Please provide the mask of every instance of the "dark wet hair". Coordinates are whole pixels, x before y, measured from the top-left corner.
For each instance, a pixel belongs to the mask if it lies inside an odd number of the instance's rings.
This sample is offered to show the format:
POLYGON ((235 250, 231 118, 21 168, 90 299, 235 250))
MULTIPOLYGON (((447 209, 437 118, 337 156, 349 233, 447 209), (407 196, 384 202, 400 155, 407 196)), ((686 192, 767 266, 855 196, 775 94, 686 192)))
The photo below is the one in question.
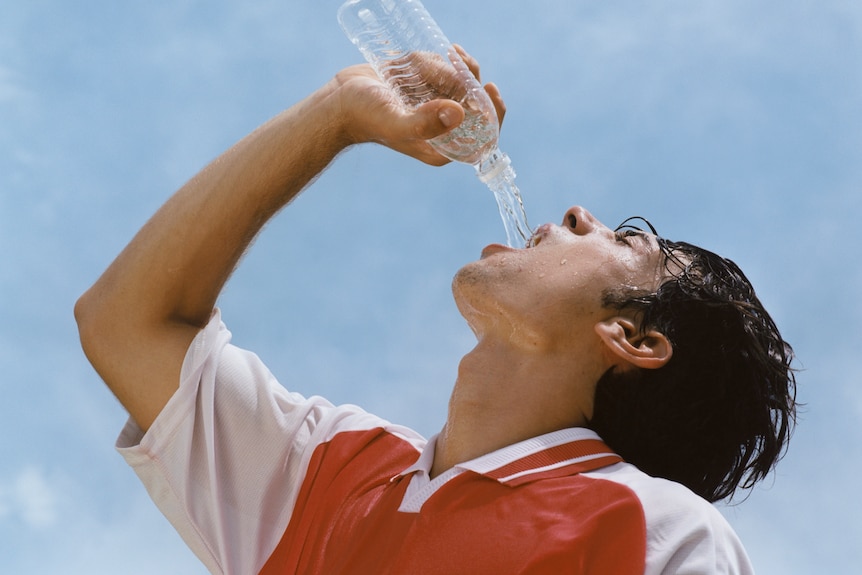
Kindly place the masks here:
MULTIPOLYGON (((757 297, 748 279, 734 262, 691 244, 658 239, 669 278, 654 292, 627 287, 605 292, 603 304, 608 308, 635 311, 642 333, 654 328, 670 339, 674 352, 666 365, 658 369, 608 370, 597 383, 593 417, 589 424, 618 454, 647 473, 680 482, 711 502, 731 497, 739 488, 748 489, 768 474, 785 452, 796 418, 796 384, 792 350, 757 297)), ((655 229, 642 218, 629 218, 617 230, 639 229, 630 223, 632 219, 641 219, 655 234, 655 229)))

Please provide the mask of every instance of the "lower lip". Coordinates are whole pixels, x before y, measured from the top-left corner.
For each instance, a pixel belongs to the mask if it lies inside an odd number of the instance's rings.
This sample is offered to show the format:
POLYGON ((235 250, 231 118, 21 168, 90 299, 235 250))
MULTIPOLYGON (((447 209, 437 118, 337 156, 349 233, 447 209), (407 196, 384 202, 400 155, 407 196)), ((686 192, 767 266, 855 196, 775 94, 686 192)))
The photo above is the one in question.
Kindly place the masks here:
POLYGON ((502 244, 495 244, 497 243, 486 246, 481 253, 481 258, 485 258, 502 252, 509 252, 514 251, 514 249, 502 244))

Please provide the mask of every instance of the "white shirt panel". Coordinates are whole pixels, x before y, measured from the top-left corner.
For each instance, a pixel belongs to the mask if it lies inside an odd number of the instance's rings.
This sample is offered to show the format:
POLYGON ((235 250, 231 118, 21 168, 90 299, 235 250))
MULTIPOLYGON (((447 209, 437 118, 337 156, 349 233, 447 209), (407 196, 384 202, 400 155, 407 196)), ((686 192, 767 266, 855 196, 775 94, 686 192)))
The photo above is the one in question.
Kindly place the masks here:
POLYGON ((632 489, 640 500, 645 516, 647 532, 646 566, 645 575, 754 575, 753 569, 738 537, 717 508, 682 485, 668 480, 649 476, 630 464, 619 463, 584 474, 588 476, 620 483, 632 489))

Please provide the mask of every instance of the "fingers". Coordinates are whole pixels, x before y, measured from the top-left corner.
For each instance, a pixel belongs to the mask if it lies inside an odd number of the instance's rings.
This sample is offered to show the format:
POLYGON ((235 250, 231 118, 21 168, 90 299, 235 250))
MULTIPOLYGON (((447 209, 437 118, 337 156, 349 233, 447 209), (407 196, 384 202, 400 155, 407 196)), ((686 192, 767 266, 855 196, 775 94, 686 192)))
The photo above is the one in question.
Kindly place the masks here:
POLYGON ((442 166, 450 161, 435 150, 427 141, 445 133, 462 122, 465 115, 463 108, 454 101, 440 99, 431 101, 412 111, 403 110, 387 122, 385 128, 379 132, 375 141, 397 151, 434 166, 442 166))
POLYGON ((504 117, 506 113, 506 106, 498 88, 495 83, 488 83, 484 87, 494 105, 500 125, 502 125, 504 117))
MULTIPOLYGON (((502 124, 506 111, 506 107, 499 90, 495 84, 491 83, 485 85, 485 89, 493 103, 498 117, 499 123, 502 124)), ((481 82, 480 67, 478 61, 468 53, 464 49, 460 44, 453 44, 453 46, 473 75, 481 82)))
POLYGON ((463 107, 453 101, 440 99, 428 102, 417 110, 416 137, 426 140, 439 136, 460 124, 464 120, 465 114, 463 107))
POLYGON ((477 80, 481 81, 480 68, 478 61, 465 51, 463 47, 458 44, 453 44, 453 47, 460 56, 471 72, 476 78, 477 80))
MULTIPOLYGON (((466 110, 454 99, 449 99, 450 94, 442 90, 443 98, 430 101, 413 110, 404 108, 389 89, 384 87, 371 68, 366 65, 345 69, 336 76, 339 86, 339 111, 346 121, 342 129, 347 140, 351 143, 376 142, 432 165, 442 165, 450 161, 437 152, 427 141, 448 132, 464 120, 466 110)), ((495 84, 489 83, 484 88, 495 109, 500 125, 506 113, 506 108, 499 90, 495 84)), ((456 50, 470 71, 478 78, 480 71, 478 61, 456 44, 456 50)), ((434 62, 419 61, 433 66, 434 62)))

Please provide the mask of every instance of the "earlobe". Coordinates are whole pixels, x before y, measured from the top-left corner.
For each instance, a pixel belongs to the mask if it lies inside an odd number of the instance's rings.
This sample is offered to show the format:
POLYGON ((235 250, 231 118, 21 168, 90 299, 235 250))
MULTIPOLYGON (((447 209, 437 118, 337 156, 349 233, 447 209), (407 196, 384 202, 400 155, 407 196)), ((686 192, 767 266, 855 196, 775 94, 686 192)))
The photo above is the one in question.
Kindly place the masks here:
POLYGON ((596 324, 595 329, 598 335, 613 354, 627 363, 633 366, 646 369, 657 369, 663 367, 671 358, 673 350, 672 345, 667 336, 656 330, 649 330, 642 334, 632 320, 622 316, 617 316, 596 324))

